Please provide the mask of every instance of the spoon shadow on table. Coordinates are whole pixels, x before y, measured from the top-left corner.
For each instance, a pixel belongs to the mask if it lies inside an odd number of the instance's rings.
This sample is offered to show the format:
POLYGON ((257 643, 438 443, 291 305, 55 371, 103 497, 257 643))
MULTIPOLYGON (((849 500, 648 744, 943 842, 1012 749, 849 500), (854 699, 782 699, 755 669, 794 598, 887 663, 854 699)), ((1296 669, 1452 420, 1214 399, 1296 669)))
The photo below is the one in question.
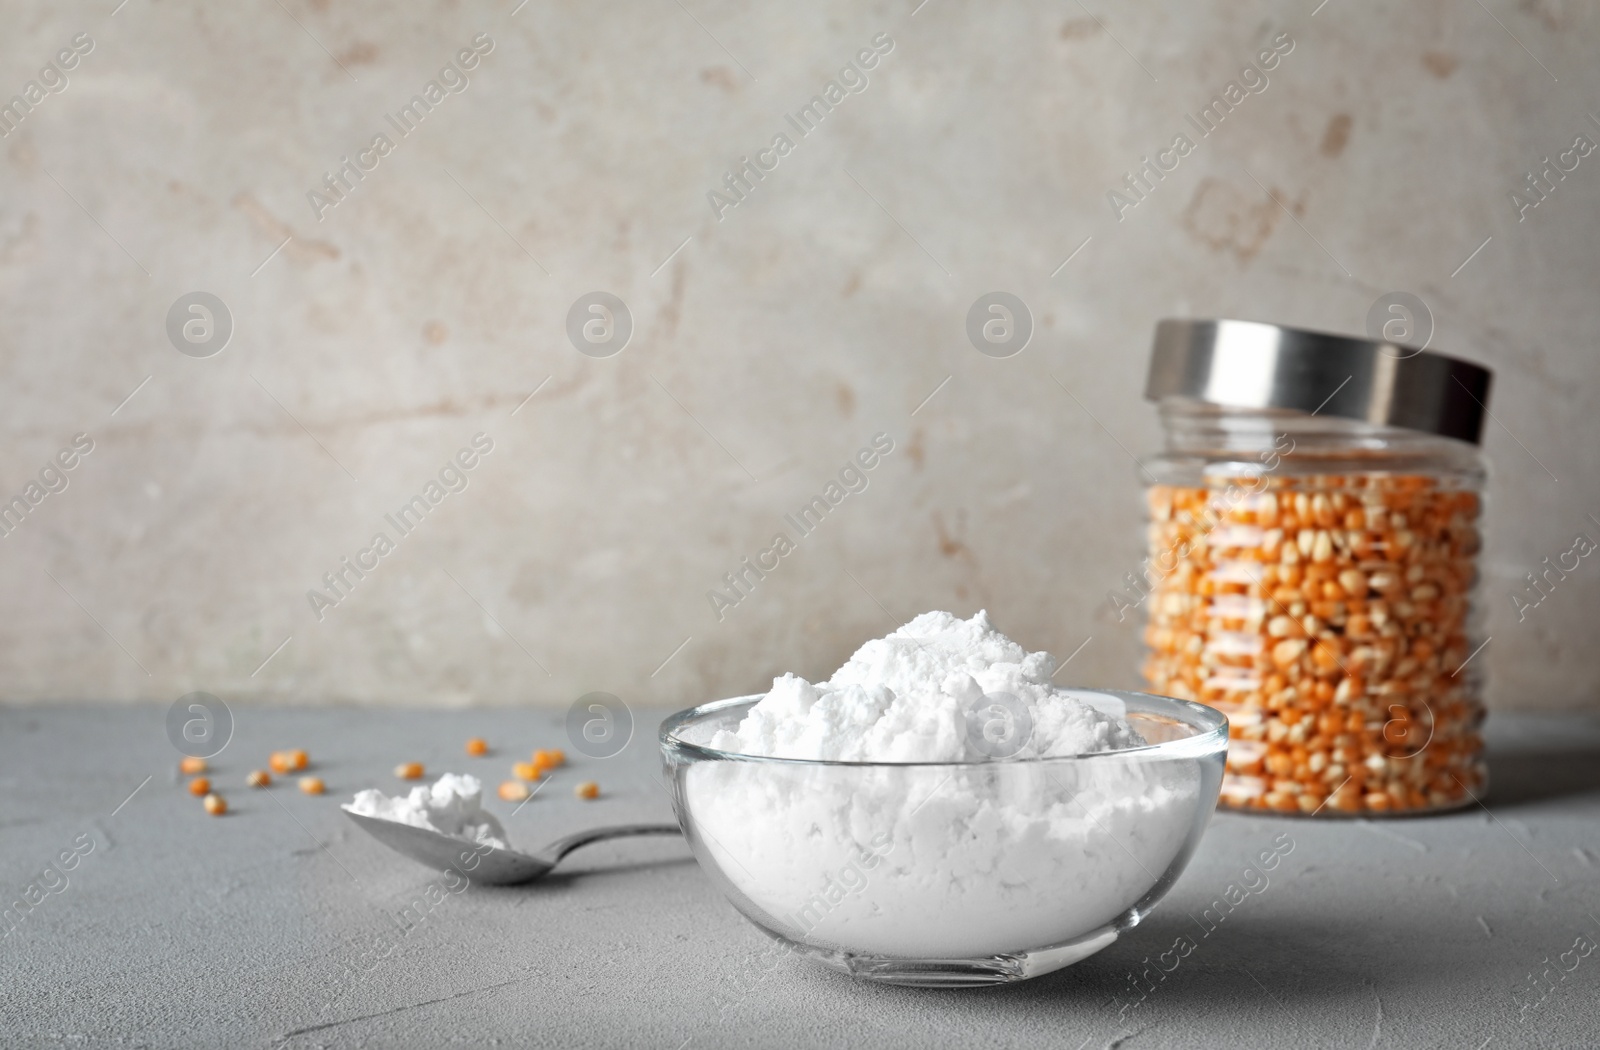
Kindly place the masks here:
POLYGON ((680 830, 677 824, 627 824, 587 829, 556 840, 533 852, 477 844, 429 829, 357 813, 342 807, 346 816, 379 842, 418 863, 438 871, 456 871, 478 885, 499 886, 521 885, 544 879, 570 853, 585 846, 611 840, 643 836, 680 836, 680 830))
MULTIPOLYGON (((586 880, 601 876, 625 875, 649 872, 660 872, 685 867, 694 868, 699 863, 687 852, 681 856, 675 856, 590 867, 575 865, 573 870, 568 870, 565 866, 537 881, 536 886, 551 888, 568 888, 586 880)), ((493 887, 497 891, 513 892, 526 887, 522 885, 493 887)))

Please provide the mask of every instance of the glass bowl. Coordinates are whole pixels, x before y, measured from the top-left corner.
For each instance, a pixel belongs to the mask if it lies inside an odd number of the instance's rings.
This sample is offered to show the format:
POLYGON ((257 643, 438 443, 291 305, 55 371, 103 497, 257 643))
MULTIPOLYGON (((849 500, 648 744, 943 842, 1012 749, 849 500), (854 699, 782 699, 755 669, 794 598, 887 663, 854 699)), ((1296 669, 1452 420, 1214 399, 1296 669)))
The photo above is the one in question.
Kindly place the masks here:
POLYGON ((889 983, 945 987, 994 984, 1026 979, 1072 964, 1105 947, 1149 913, 1185 867, 1217 803, 1228 740, 1228 720, 1214 709, 1192 702, 1137 693, 1068 690, 1104 713, 1129 720, 1148 746, 1074 756, 951 763, 835 762, 742 755, 708 746, 717 731, 736 729, 759 695, 718 701, 678 713, 664 721, 659 735, 678 820, 699 863, 732 904, 761 930, 808 958, 859 977, 889 983))

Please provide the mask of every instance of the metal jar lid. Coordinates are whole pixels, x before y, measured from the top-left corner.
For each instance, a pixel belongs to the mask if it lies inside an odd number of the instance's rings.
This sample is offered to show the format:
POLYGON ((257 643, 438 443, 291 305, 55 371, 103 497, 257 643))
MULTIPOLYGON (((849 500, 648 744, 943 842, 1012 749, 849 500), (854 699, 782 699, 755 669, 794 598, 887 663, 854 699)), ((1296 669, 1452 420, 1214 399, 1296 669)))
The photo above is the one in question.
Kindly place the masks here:
POLYGON ((1155 402, 1172 396, 1225 407, 1287 410, 1363 421, 1376 425, 1404 428, 1479 443, 1493 373, 1487 368, 1443 354, 1388 343, 1248 321, 1166 319, 1157 325, 1145 396, 1155 402))

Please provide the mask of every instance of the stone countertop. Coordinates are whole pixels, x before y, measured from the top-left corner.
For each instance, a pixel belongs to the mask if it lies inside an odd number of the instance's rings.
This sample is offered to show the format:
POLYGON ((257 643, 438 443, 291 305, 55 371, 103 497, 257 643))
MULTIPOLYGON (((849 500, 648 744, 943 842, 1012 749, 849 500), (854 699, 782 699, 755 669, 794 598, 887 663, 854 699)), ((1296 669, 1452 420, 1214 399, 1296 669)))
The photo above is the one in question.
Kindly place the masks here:
MULTIPOLYGON (((391 768, 403 759, 498 780, 532 747, 565 745, 562 712, 235 708, 235 733, 210 774, 232 808, 214 819, 182 787, 160 707, 91 706, 0 708, 0 891, 8 904, 44 880, 56 886, 0 943, 0 1023, 10 1046, 613 1046, 677 1048, 790 1045, 1152 1047, 1593 1046, 1600 1042, 1600 957, 1571 952, 1577 938, 1600 939, 1600 718, 1496 716, 1488 724, 1494 787, 1490 805, 1443 816, 1370 822, 1218 816, 1171 894, 1142 925, 1099 954, 1053 975, 999 989, 923 990, 867 985, 783 954, 721 899, 679 841, 642 839, 598 845, 574 854, 553 878, 528 887, 447 892, 438 876, 389 852, 342 817, 336 806, 362 786, 396 787, 391 768), (1267 882, 1208 933, 1188 917, 1240 879, 1250 857, 1285 832, 1295 847, 1267 882), (310 798, 282 779, 268 792, 244 788, 243 777, 274 748, 306 747, 329 794, 310 798), (1129 979, 1184 934, 1198 946, 1137 1003, 1129 979), (74 846, 81 853, 62 883, 43 869, 74 846), (461 744, 478 734, 496 748, 487 758, 466 759, 461 744), (426 916, 403 933, 396 919, 409 908, 426 916)), ((597 822, 671 819, 653 737, 661 712, 640 713, 631 745, 611 760, 573 759, 507 827, 525 845, 597 822), (605 796, 580 803, 571 787, 595 778, 605 796)))

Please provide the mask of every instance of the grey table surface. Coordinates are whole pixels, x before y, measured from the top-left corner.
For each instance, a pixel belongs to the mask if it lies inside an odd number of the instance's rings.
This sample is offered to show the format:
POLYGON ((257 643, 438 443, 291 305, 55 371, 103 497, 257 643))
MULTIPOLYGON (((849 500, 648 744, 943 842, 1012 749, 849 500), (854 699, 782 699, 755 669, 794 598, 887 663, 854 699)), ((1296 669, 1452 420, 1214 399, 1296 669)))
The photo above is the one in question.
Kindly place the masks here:
MULTIPOLYGON (((999 989, 922 990, 864 984, 784 954, 722 900, 678 839, 630 840, 580 850, 550 880, 521 888, 448 890, 437 875, 392 854, 354 827, 336 807, 362 786, 398 787, 391 770, 402 759, 498 781, 532 747, 565 747, 564 712, 235 709, 233 739, 211 765, 232 811, 213 819, 183 787, 160 708, 145 706, 0 707, 0 897, 8 908, 34 885, 54 887, 0 943, 0 1046, 511 1046, 708 1048, 721 1046, 1484 1047, 1600 1045, 1600 958, 1573 947, 1600 942, 1600 718, 1496 715, 1488 724, 1494 787, 1488 805, 1444 816, 1376 822, 1216 816, 1190 866, 1154 914, 1103 952, 1055 974, 999 989), (1264 884, 1208 934, 1189 917, 1241 879, 1252 857, 1284 832, 1295 847, 1264 884), (282 781, 268 791, 246 789, 242 779, 275 748, 306 747, 329 792, 313 798, 282 781), (1138 1004, 1128 978, 1184 935, 1198 943, 1138 1004), (494 753, 466 759, 461 745, 471 734, 489 738, 494 753), (75 844, 82 855, 61 879, 44 871, 75 844)), ((515 844, 533 844, 595 822, 672 819, 659 776, 654 713, 641 713, 630 747, 608 760, 574 758, 507 826, 515 844), (571 787, 592 777, 606 793, 593 803, 576 800, 571 787)))

